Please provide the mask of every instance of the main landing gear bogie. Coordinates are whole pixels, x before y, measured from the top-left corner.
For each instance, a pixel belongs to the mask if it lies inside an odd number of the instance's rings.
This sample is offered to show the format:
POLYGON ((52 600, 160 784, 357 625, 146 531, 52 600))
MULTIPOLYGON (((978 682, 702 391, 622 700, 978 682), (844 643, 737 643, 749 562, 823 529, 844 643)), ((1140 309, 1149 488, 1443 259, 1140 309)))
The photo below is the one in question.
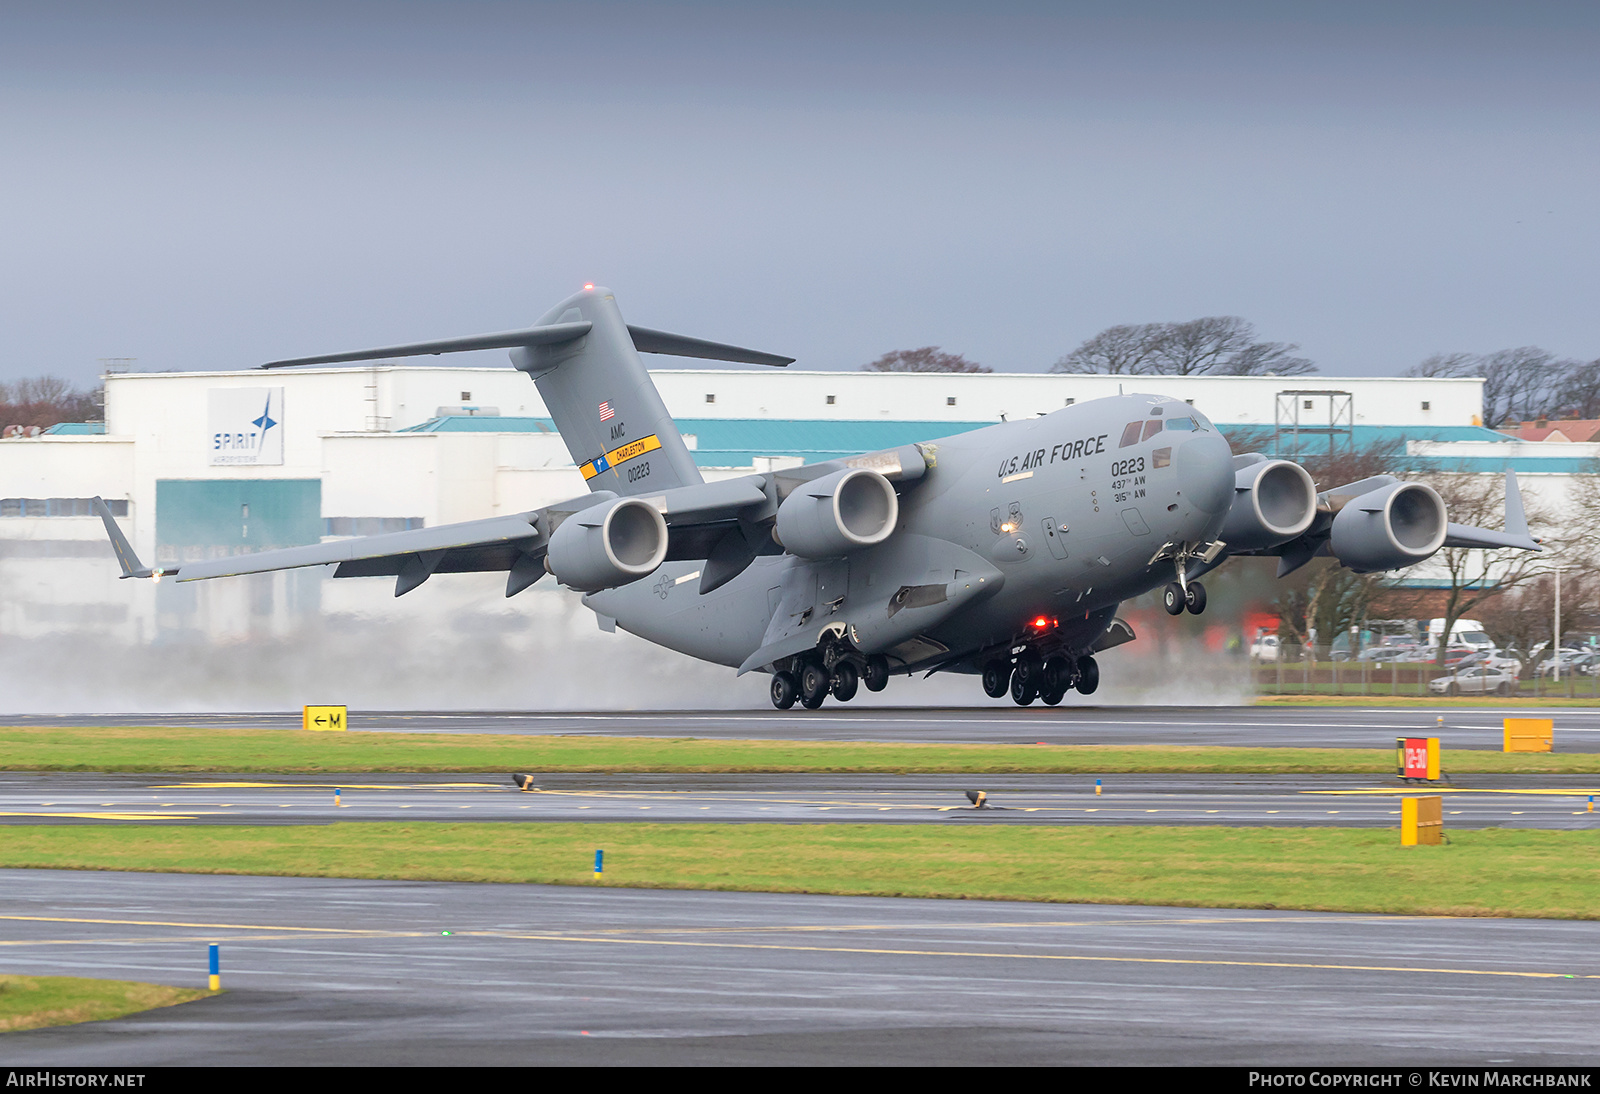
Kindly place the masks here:
POLYGON ((889 675, 888 659, 882 655, 870 655, 864 658, 830 651, 826 658, 809 656, 791 669, 774 671, 770 687, 770 696, 775 709, 790 710, 797 702, 806 709, 818 709, 829 695, 839 702, 848 702, 858 694, 859 687, 864 684, 869 691, 880 692, 886 687, 889 675))
POLYGON ((1002 698, 1008 693, 1017 705, 1026 706, 1038 699, 1051 706, 1058 705, 1064 698, 1066 692, 1075 688, 1082 694, 1091 694, 1097 689, 1099 681, 1098 663, 1088 654, 1074 659, 1062 656, 1053 656, 1041 662, 1030 650, 1019 656, 1014 664, 1002 659, 991 660, 983 667, 982 680, 984 692, 992 698, 1002 698))
POLYGON ((1162 599, 1163 609, 1171 616, 1181 615, 1186 609, 1190 614, 1199 615, 1205 610, 1207 600, 1204 586, 1197 581, 1187 582, 1187 588, 1175 580, 1163 588, 1162 599))

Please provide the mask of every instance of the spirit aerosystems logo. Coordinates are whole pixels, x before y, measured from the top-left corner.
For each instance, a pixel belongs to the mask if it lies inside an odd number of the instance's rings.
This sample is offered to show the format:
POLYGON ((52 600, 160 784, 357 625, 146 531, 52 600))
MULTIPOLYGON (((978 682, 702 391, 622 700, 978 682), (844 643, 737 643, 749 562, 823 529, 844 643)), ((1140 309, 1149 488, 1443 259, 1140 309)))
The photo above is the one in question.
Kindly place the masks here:
POLYGON ((210 465, 279 465, 283 464, 283 387, 260 388, 212 389, 208 392, 208 417, 207 446, 210 465))

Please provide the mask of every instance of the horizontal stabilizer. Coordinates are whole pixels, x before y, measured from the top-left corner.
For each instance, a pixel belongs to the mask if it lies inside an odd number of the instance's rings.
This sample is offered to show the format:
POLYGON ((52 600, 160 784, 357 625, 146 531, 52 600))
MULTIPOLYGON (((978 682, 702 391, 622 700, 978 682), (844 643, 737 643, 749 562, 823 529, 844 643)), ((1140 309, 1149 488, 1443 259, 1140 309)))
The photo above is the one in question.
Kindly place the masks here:
POLYGON ((428 355, 479 350, 555 345, 572 341, 588 333, 593 326, 589 320, 550 324, 524 329, 441 340, 405 344, 336 354, 272 361, 257 367, 264 369, 283 367, 363 361, 392 357, 428 355))
POLYGON ((781 367, 792 363, 796 359, 735 346, 697 339, 636 326, 629 325, 627 329, 638 352, 781 367))

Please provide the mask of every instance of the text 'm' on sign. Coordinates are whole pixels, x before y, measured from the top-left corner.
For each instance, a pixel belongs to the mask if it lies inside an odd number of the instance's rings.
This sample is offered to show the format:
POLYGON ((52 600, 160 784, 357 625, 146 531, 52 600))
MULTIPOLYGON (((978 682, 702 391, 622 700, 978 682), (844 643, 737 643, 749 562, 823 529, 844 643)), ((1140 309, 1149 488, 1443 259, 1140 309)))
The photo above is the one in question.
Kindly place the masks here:
POLYGON ((304 706, 303 711, 303 729, 310 731, 346 731, 348 722, 346 706, 304 706))

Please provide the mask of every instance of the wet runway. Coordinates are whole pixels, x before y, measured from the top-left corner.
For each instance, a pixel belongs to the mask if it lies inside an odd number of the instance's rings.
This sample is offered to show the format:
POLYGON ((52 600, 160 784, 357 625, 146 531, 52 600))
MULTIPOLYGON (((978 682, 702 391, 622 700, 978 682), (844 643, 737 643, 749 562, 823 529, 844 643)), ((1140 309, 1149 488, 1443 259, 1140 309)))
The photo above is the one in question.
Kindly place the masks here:
MULTIPOLYGON (((555 734, 759 739, 979 742, 1074 744, 1148 744, 1391 748, 1396 735, 1440 736, 1444 748, 1500 749, 1505 717, 1553 717, 1559 751, 1600 752, 1600 708, 1530 708, 1184 707, 1090 707, 854 708, 830 703, 817 711, 789 710, 622 712, 351 712, 351 730, 433 733, 555 734)), ((16 726, 198 726, 299 729, 302 715, 297 711, 254 713, 10 715, 0 720, 16 726)))
POLYGON ((504 774, 198 777, 0 773, 0 825, 139 823, 178 824, 324 824, 336 821, 531 822, 584 821, 983 824, 1127 824, 1397 827, 1403 795, 1443 794, 1446 828, 1516 827, 1582 830, 1600 827, 1600 813, 1590 812, 1590 797, 1600 797, 1600 776, 1463 776, 1441 787, 1405 786, 1399 779, 1364 776, 1260 775, 1105 775, 1101 776, 1085 775, 936 776, 930 775, 537 775, 537 792, 518 792, 504 774), (965 796, 967 789, 987 792, 986 808, 974 810, 965 796))
POLYGON ((203 986, 207 943, 221 944, 224 996, 110 1022, 0 1035, 0 1056, 13 1065, 137 1066, 143 1064, 1502 1064, 1593 1065, 1600 1052, 1600 923, 1386 916, 315 879, 1 871, 0 972, 110 977, 203 986))

